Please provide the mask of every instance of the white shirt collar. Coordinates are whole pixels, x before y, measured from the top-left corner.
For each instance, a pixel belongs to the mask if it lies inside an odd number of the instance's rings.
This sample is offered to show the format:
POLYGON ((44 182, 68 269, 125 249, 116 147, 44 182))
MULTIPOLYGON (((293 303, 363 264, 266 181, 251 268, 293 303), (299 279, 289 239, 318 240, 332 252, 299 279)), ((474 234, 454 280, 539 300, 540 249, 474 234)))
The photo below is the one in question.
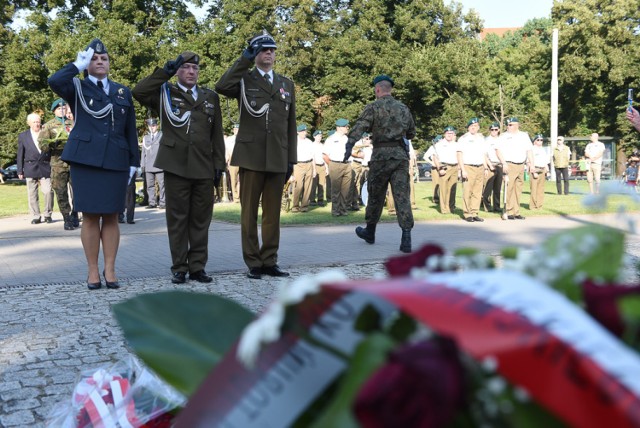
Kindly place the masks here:
POLYGON ((258 67, 257 68, 258 70, 262 77, 264 77, 267 73, 272 83, 273 81, 273 70, 268 71, 264 71, 258 67))
POLYGON ((109 86, 109 82, 107 77, 103 78, 104 79, 99 79, 91 75, 88 75, 88 77, 93 83, 97 85, 98 80, 102 81, 103 85, 103 90, 104 90, 106 94, 108 94, 109 86))

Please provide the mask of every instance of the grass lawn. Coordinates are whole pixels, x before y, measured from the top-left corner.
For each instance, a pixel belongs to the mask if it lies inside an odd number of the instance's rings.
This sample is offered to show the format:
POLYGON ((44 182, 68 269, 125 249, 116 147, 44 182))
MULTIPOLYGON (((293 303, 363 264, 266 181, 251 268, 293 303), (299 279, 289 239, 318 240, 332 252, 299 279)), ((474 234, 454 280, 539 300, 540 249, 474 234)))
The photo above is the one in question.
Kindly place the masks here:
MULTIPOLYGON (((529 210, 529 184, 525 183, 521 204, 521 214, 524 216, 588 214, 594 212, 582 205, 583 197, 588 194, 588 183, 584 180, 571 180, 570 185, 571 194, 566 196, 556 194, 555 182, 547 182, 544 206, 541 210, 529 210)), ((357 212, 350 212, 350 216, 340 217, 331 217, 330 205, 325 207, 310 207, 310 211, 306 213, 282 213, 281 220, 282 225, 311 224, 351 224, 364 222, 364 208, 357 212)), ((431 181, 416 183, 416 195, 418 210, 413 211, 415 221, 440 220, 450 220, 462 217, 462 187, 458 184, 456 203, 457 208, 454 214, 441 215, 431 199, 433 194, 431 181)), ((25 183, 6 183, 0 185, 0 217, 28 214, 26 187, 25 183)), ((214 208, 214 220, 239 223, 240 205, 232 203, 217 203, 214 208)), ((629 211, 638 210, 638 205, 633 203, 628 196, 618 195, 611 198, 606 210, 608 212, 616 212, 619 205, 625 205, 629 211)), ((381 221, 395 222, 396 218, 387 214, 386 208, 383 212, 381 221)), ((485 218, 498 217, 497 213, 486 213, 481 211, 480 216, 485 218)), ((56 203, 53 211, 58 210, 56 203)), ((44 201, 41 196, 41 206, 44 201)))

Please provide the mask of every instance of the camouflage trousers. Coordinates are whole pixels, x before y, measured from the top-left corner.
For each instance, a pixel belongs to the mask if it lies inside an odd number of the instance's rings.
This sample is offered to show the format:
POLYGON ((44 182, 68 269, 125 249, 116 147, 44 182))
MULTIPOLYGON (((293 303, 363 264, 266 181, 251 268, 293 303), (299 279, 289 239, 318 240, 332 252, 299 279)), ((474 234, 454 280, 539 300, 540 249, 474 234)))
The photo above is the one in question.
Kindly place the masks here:
POLYGON ((379 220, 384 206, 387 188, 390 183, 396 209, 398 223, 402 229, 412 229, 414 225, 414 221, 410 201, 410 188, 409 165, 408 159, 390 159, 381 161, 369 161, 368 188, 368 203, 366 209, 365 220, 367 224, 376 224, 379 220))
POLYGON ((69 215, 72 210, 71 202, 73 197, 70 188, 70 178, 69 165, 60 162, 55 165, 52 165, 51 172, 51 181, 53 190, 55 191, 57 203, 60 211, 63 216, 69 215))

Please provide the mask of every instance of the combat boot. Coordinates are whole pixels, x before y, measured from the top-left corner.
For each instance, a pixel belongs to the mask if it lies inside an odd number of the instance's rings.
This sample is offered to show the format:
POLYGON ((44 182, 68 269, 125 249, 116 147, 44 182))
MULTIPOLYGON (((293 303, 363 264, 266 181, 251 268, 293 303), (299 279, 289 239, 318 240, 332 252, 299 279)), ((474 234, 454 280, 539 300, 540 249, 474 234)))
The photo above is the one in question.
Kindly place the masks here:
POLYGON ((361 228, 363 227, 358 226, 355 231, 357 236, 362 239, 366 242, 370 244, 375 244, 375 236, 376 224, 367 224, 366 228, 361 228))
POLYGON ((77 229, 80 225, 80 223, 77 211, 72 211, 70 215, 70 219, 73 227, 77 229))
POLYGON ((74 230, 73 222, 70 215, 68 214, 63 214, 64 224, 64 230, 74 230))
POLYGON ((411 239, 411 229, 402 229, 402 235, 400 247, 400 251, 404 253, 411 253, 411 246, 412 248, 411 239))

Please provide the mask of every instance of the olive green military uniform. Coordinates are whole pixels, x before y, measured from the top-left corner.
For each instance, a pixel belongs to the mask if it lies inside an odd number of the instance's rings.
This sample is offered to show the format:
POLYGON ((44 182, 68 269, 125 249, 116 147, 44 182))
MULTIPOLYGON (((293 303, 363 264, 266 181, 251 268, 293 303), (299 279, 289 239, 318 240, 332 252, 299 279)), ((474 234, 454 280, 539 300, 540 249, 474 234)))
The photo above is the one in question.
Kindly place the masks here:
POLYGON ((217 92, 223 95, 238 99, 240 106, 240 126, 230 164, 240 167, 241 233, 243 257, 246 264, 250 269, 276 266, 280 237, 280 211, 285 177, 289 164, 297 163, 297 138, 295 104, 295 86, 291 80, 274 72, 272 84, 265 80, 257 68, 253 68, 254 62, 242 55, 225 73, 215 86, 217 92), (262 201, 262 247, 259 243, 257 221, 260 201, 262 201))
POLYGON ((70 202, 72 199, 69 194, 70 172, 69 165, 60 158, 68 138, 69 132, 73 122, 65 118, 64 124, 56 117, 47 122, 42 128, 38 138, 40 145, 44 150, 48 149, 51 153, 51 179, 52 187, 55 192, 59 209, 66 223, 68 222, 72 211, 72 207, 70 202))
POLYGON ((415 126, 413 118, 407 106, 400 102, 390 95, 385 95, 365 107, 349 134, 348 147, 352 147, 365 131, 372 135, 373 151, 371 159, 369 163, 368 188, 369 195, 365 218, 367 225, 376 224, 379 220, 384 206, 387 187, 390 183, 397 212, 398 223, 403 230, 412 229, 414 223, 410 200, 409 163, 409 156, 403 138, 412 139, 415 135, 415 126))
POLYGON ((185 272, 194 273, 204 270, 208 257, 209 226, 212 218, 215 169, 225 171, 225 151, 221 112, 218 95, 212 90, 197 85, 197 100, 178 86, 167 82, 171 77, 163 68, 156 68, 152 74, 139 82, 132 91, 133 96, 143 105, 155 111, 160 112, 163 134, 154 166, 165 171, 166 217, 172 261, 172 273, 185 272), (174 117, 182 117, 186 112, 191 112, 189 119, 181 124, 174 117), (174 118, 171 118, 166 107, 168 101, 174 118))

